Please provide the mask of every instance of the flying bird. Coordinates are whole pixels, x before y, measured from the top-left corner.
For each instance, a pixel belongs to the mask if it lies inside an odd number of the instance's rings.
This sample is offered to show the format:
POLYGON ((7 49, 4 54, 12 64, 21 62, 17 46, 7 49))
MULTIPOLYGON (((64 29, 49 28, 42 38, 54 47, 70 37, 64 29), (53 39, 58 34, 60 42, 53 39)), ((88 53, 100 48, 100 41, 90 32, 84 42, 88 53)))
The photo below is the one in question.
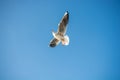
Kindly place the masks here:
POLYGON ((69 19, 69 13, 70 12, 66 11, 62 19, 58 25, 58 28, 57 32, 52 31, 52 34, 54 38, 51 40, 49 45, 50 47, 54 47, 58 45, 61 41, 62 45, 69 45, 69 38, 66 34, 66 29, 69 19))

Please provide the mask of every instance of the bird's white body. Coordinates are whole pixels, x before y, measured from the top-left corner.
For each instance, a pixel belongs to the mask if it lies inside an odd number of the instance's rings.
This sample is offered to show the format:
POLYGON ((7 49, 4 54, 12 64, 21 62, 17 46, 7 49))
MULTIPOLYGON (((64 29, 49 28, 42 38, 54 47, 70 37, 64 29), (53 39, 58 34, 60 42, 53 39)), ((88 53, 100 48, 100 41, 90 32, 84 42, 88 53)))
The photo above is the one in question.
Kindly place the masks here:
POLYGON ((62 42, 62 45, 69 45, 69 37, 66 35, 60 35, 54 32, 52 32, 52 33, 54 37, 55 38, 62 42))

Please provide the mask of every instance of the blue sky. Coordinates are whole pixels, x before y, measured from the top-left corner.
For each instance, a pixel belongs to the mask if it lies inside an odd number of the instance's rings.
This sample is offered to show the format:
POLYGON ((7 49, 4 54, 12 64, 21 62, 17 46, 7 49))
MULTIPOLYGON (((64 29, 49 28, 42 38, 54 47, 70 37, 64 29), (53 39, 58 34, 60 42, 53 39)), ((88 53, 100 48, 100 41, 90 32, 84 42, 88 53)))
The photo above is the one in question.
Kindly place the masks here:
POLYGON ((120 4, 119 0, 61 0, 0 0, 0 80, 119 80, 120 78, 120 21, 120 4), (54 48, 48 47, 49 41, 53 38, 51 30, 57 30, 58 26, 57 26, 63 15, 64 15, 65 11, 69 11, 70 15, 70 18, 67 31, 67 35, 69 35, 70 39, 70 46, 64 46, 60 45, 54 48))

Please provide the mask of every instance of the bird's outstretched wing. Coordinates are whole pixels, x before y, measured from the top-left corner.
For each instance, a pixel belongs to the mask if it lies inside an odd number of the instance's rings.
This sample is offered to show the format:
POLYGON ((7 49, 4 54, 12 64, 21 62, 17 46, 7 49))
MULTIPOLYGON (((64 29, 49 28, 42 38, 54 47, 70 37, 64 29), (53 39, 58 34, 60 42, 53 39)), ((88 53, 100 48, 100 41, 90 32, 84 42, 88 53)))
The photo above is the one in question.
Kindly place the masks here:
POLYGON ((65 13, 62 19, 58 25, 58 32, 56 33, 63 35, 66 33, 66 27, 68 23, 69 19, 69 15, 68 11, 66 12, 65 13))
POLYGON ((60 43, 60 41, 55 38, 53 38, 50 42, 49 46, 52 47, 54 47, 60 43))

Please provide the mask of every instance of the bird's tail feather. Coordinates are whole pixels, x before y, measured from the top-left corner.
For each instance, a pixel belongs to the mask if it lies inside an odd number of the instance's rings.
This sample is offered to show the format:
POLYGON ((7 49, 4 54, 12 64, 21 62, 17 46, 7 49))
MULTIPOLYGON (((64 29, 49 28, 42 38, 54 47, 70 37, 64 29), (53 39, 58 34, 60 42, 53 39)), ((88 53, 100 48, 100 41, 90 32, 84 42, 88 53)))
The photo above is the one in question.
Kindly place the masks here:
POLYGON ((65 45, 69 45, 69 38, 66 34, 64 37, 64 41, 62 41, 62 44, 65 45))

